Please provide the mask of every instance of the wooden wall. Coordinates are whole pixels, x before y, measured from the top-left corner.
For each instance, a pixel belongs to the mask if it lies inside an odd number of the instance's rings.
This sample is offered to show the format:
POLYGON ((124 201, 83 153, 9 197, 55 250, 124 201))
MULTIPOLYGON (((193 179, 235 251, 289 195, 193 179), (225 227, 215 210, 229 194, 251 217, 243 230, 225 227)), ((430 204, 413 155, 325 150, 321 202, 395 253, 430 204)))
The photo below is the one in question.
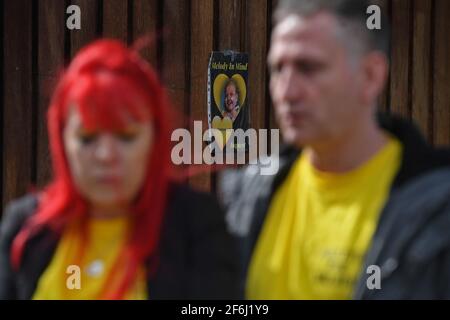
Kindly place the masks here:
MULTIPOLYGON (((52 87, 59 72, 79 48, 98 37, 115 37, 131 43, 140 36, 150 33, 162 35, 152 47, 144 50, 144 56, 157 67, 168 88, 173 103, 184 116, 186 126, 191 126, 193 120, 203 120, 206 127, 206 99, 207 63, 211 51, 230 49, 249 52, 249 86, 252 126, 256 128, 275 127, 267 86, 266 57, 271 26, 271 13, 275 0, 38 0, 4 0, 0 26, 2 37, 0 57, 0 94, 2 100, 0 116, 2 121, 0 195, 3 205, 12 199, 26 193, 31 187, 44 185, 50 177, 50 161, 48 152, 45 115, 52 87), (81 30, 70 31, 65 26, 68 15, 64 12, 71 3, 80 6, 82 15, 81 30)), ((388 87, 381 100, 381 108, 387 111, 399 113, 418 122, 427 138, 436 145, 450 145, 450 0, 384 0, 383 10, 387 11, 392 20, 392 68, 388 87)), ((214 174, 204 174, 191 179, 190 183, 206 190, 214 190, 214 174)))

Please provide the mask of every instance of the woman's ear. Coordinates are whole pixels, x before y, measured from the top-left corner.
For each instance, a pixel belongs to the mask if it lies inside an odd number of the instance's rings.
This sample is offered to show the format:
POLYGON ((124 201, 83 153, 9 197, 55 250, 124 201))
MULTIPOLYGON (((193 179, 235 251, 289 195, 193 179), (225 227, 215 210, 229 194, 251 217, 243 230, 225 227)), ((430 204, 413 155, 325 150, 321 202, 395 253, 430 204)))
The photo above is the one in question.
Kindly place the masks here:
POLYGON ((387 57, 383 53, 379 52, 372 52, 367 54, 364 58, 363 64, 364 82, 362 92, 363 103, 372 105, 374 101, 376 101, 383 90, 387 81, 388 77, 389 63, 387 57))

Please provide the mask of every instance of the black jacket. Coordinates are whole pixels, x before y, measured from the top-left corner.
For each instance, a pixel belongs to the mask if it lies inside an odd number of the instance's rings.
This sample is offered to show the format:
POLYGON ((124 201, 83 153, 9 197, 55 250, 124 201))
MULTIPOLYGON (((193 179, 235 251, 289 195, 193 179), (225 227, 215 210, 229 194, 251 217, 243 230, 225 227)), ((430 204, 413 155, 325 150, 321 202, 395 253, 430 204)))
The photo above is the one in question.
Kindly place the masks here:
MULTIPOLYGON (((403 156, 401 166, 391 188, 389 198, 381 214, 378 226, 366 257, 366 266, 374 265, 381 266, 382 290, 367 290, 366 281, 370 274, 362 273, 354 293, 355 299, 380 298, 405 299, 412 298, 450 298, 450 150, 435 149, 428 145, 415 126, 401 119, 380 114, 378 117, 379 125, 399 139, 403 146, 403 156)), ((300 150, 286 148, 272 161, 279 161, 279 172, 272 176, 260 176, 258 165, 246 167, 241 171, 232 171, 224 173, 219 190, 224 205, 227 209, 227 221, 230 230, 237 238, 240 243, 241 267, 241 294, 244 290, 248 266, 266 216, 270 202, 275 191, 287 176, 295 159, 299 156, 300 150)))
MULTIPOLYGON (((185 187, 172 185, 169 204, 164 220, 159 248, 159 263, 156 273, 148 281, 149 299, 207 299, 238 298, 236 250, 235 245, 231 237, 226 231, 223 215, 215 200, 205 194, 195 192, 185 187)), ((11 203, 5 211, 1 225, 0 234, 0 299, 30 299, 34 292, 39 278, 51 260, 59 240, 50 230, 44 230, 35 236, 27 243, 20 268, 17 272, 13 271, 10 265, 11 242, 24 223, 25 219, 34 213, 37 201, 35 196, 28 195, 11 203)), ((149 258, 149 264, 153 263, 149 258)))

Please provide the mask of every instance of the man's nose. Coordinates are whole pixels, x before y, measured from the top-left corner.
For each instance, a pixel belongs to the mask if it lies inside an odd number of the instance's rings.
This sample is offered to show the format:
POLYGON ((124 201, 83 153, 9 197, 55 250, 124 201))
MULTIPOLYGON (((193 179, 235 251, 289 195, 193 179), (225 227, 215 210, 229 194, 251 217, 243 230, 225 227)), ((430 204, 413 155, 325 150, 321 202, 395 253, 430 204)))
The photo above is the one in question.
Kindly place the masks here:
POLYGON ((115 138, 110 134, 104 134, 99 137, 95 151, 95 158, 99 161, 105 163, 112 163, 116 161, 117 159, 118 154, 117 149, 115 138))

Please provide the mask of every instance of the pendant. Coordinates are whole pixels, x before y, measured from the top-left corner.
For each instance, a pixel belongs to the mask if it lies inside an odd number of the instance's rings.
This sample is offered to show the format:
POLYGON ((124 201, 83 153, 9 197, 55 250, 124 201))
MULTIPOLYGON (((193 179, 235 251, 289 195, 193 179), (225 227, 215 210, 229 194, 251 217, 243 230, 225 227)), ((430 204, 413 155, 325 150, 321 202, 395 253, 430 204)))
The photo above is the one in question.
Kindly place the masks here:
POLYGON ((93 277, 98 277, 103 273, 104 269, 104 263, 102 260, 98 259, 96 260, 95 260, 91 263, 88 266, 86 270, 87 275, 93 277))

